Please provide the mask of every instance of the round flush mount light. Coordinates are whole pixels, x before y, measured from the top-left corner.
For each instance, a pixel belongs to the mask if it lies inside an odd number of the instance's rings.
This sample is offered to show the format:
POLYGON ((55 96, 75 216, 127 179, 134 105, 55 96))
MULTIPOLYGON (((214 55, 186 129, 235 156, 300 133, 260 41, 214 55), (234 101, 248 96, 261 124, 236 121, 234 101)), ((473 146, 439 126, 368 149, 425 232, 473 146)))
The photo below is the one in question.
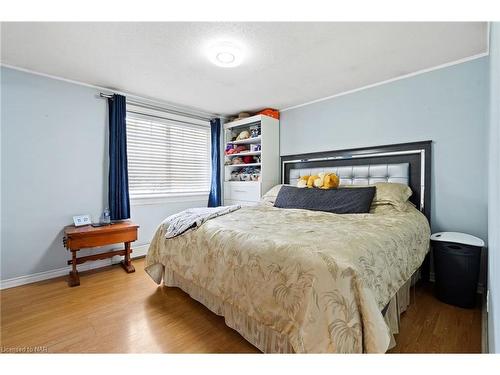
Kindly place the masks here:
POLYGON ((210 61, 214 64, 220 67, 235 67, 241 64, 243 60, 243 52, 242 48, 233 42, 225 41, 221 41, 210 44, 207 50, 207 55, 210 61))

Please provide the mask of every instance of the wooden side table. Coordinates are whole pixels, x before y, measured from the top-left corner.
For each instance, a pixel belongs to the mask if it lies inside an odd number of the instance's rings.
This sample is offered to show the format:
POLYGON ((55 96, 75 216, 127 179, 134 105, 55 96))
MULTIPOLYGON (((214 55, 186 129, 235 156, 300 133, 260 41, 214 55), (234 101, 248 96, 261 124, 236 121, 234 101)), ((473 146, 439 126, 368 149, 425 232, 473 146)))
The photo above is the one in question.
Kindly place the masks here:
POLYGON ((72 252, 72 259, 68 261, 68 265, 72 264, 72 270, 69 274, 69 287, 80 286, 79 276, 76 265, 89 261, 104 259, 119 255, 124 256, 124 260, 121 261, 121 265, 127 273, 135 272, 135 268, 131 263, 130 254, 132 253, 131 242, 137 241, 137 231, 139 226, 129 221, 98 227, 93 227, 89 225, 82 227, 76 227, 73 225, 65 227, 64 232, 63 244, 68 250, 72 252), (120 250, 115 250, 81 257, 77 257, 77 253, 80 249, 104 246, 124 242, 124 249, 120 250))

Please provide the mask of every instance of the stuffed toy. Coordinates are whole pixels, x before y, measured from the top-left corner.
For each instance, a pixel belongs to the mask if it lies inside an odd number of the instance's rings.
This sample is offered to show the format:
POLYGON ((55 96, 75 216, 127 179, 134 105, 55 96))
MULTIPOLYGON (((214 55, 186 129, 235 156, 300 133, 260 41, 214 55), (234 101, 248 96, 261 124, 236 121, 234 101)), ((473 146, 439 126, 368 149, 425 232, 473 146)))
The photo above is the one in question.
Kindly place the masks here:
POLYGON ((250 127, 250 137, 253 138, 259 137, 261 135, 261 131, 260 126, 254 126, 250 127))
POLYGON ((233 165, 238 164, 242 164, 244 163, 242 158, 240 157, 235 157, 232 159, 232 163, 233 165))
POLYGON ((327 173, 321 172, 313 182, 314 187, 324 189, 337 188, 339 184, 339 179, 337 175, 333 173, 327 173))
POLYGON ((324 178, 324 182, 322 187, 323 189, 338 188, 340 181, 338 176, 334 173, 327 173, 324 178))
POLYGON ((313 188, 314 186, 314 182, 318 177, 318 175, 312 175, 308 177, 307 183, 307 187, 309 188, 313 188))
POLYGON ((237 140, 242 140, 250 138, 250 134, 249 131, 245 130, 241 132, 240 132, 236 139, 237 140))
POLYGON ((307 183, 309 178, 309 176, 303 176, 299 178, 297 185, 298 188, 305 188, 307 187, 307 183))
POLYGON ((242 145, 237 146, 235 149, 237 154, 238 153, 244 152, 248 151, 248 148, 242 145))
POLYGON ((250 150, 246 147, 242 145, 235 147, 233 145, 229 144, 226 146, 225 153, 227 155, 232 155, 232 154, 244 152, 248 151, 250 150))
POLYGON ((241 173, 250 174, 256 173, 260 173, 260 169, 254 168, 256 167, 243 167, 245 168, 241 169, 241 173))
POLYGON ((252 156, 244 156, 242 160, 243 160, 243 163, 248 164, 253 163, 254 161, 254 157, 252 156))
POLYGON ((247 166, 238 170, 232 171, 231 174, 230 181, 258 181, 260 180, 260 176, 261 170, 259 167, 247 166))
POLYGON ((313 186, 317 188, 321 188, 323 186, 324 182, 324 178, 325 174, 323 173, 319 173, 317 177, 313 182, 313 186))
POLYGON ((311 188, 315 187, 317 188, 326 189, 337 188, 339 185, 339 179, 337 175, 333 173, 324 173, 322 172, 317 175, 305 176, 300 177, 297 184, 297 188, 306 188, 304 187, 311 188))
POLYGON ((240 181, 240 176, 238 171, 233 171, 232 173, 231 171, 231 176, 230 180, 233 181, 240 181))
POLYGON ((314 182, 318 177, 318 175, 313 175, 309 176, 301 176, 297 184, 297 187, 301 188, 305 188, 306 187, 310 188, 314 187, 314 182))

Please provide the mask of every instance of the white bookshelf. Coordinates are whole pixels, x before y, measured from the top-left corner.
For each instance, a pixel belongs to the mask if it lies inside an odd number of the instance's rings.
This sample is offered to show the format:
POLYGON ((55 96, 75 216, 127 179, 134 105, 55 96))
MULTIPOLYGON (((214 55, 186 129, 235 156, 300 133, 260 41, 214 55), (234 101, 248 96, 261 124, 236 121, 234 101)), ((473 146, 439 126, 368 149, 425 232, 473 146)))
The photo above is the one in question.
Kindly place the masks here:
POLYGON ((246 164, 233 164, 224 166, 224 204, 229 205, 233 204, 250 205, 257 203, 263 195, 271 188, 279 183, 279 120, 267 116, 259 115, 254 116, 224 124, 224 151, 228 144, 236 146, 243 145, 250 149, 250 144, 260 144, 262 148, 258 151, 244 151, 229 155, 224 156, 225 163, 237 157, 252 156, 260 157, 260 162, 254 162, 246 164), (231 173, 240 171, 247 167, 251 167, 260 168, 260 175, 258 181, 235 181, 231 180, 231 173), (251 138, 235 141, 231 140, 243 130, 251 130, 249 128, 260 124, 261 133, 259 137, 251 138))

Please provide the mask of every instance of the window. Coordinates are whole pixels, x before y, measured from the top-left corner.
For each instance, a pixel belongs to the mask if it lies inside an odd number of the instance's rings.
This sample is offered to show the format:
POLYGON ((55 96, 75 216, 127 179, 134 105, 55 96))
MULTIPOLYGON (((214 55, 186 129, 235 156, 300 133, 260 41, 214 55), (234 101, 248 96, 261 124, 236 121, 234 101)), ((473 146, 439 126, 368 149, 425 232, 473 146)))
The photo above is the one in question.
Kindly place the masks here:
POLYGON ((199 195, 208 194, 210 186, 210 131, 209 122, 185 117, 154 110, 127 105, 127 142, 129 185, 130 199, 190 195, 199 195))

